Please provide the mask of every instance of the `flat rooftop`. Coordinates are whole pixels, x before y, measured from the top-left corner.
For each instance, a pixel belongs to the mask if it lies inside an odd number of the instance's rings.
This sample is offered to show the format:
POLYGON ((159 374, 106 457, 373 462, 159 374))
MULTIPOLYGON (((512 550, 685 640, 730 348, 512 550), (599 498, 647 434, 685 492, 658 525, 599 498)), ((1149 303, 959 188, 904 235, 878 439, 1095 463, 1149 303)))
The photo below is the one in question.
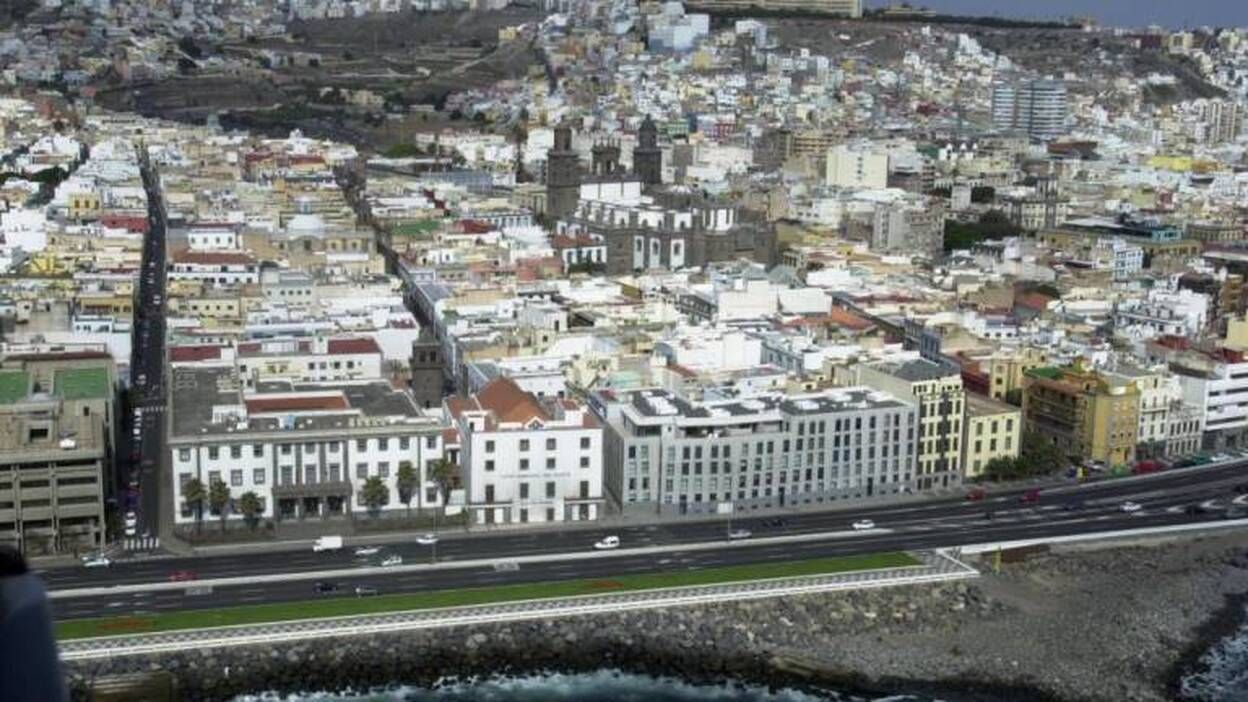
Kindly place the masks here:
POLYGON ((644 417, 672 417, 695 418, 730 417, 747 418, 768 415, 811 415, 910 406, 893 395, 864 387, 837 388, 826 392, 797 395, 770 393, 730 400, 718 400, 706 402, 691 402, 667 390, 655 389, 639 391, 631 394, 631 406, 644 417))

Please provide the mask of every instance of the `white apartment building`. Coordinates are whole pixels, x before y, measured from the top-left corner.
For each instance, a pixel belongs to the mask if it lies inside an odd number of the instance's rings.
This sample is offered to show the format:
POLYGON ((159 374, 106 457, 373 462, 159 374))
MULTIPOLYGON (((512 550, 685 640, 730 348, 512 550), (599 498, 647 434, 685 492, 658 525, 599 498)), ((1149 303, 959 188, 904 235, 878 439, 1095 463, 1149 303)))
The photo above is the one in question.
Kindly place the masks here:
POLYGON ((469 398, 451 397, 444 402, 445 418, 458 429, 461 443, 461 469, 470 521, 479 525, 591 521, 601 518, 604 504, 603 485, 603 430, 597 419, 578 402, 559 398, 537 398, 506 377, 494 380, 469 398))
POLYGON ((282 338, 238 343, 235 360, 240 381, 245 388, 255 388, 261 383, 274 380, 285 380, 293 382, 321 382, 367 380, 378 380, 382 378, 382 352, 376 341, 369 337, 350 337, 328 338, 319 336, 307 338, 282 338))
POLYGON ((172 255, 168 276, 169 280, 188 280, 199 281, 211 285, 235 285, 251 283, 257 283, 259 279, 258 266, 254 258, 248 254, 239 252, 207 251, 183 251, 172 255))
POLYGON ((1178 378, 1162 368, 1153 370, 1128 367, 1121 367, 1115 372, 1105 374, 1121 383, 1133 383, 1139 390, 1139 423, 1136 455, 1140 458, 1153 458, 1169 455, 1167 443, 1171 441, 1172 431, 1182 427, 1173 427, 1170 418, 1172 409, 1181 410, 1183 406, 1183 389, 1178 378))
POLYGON ((1210 354, 1194 353, 1172 361, 1172 369, 1179 377, 1185 402, 1202 409, 1203 448, 1223 449, 1248 446, 1248 363, 1242 353, 1228 350, 1210 354))
POLYGON ((887 187, 888 167, 889 158, 886 152, 875 150, 869 144, 855 145, 840 144, 828 150, 826 157, 825 182, 828 186, 859 189, 881 189, 887 187))
POLYGON ((909 492, 916 487, 915 464, 918 419, 915 406, 886 393, 856 386, 803 395, 768 392, 697 402, 660 388, 621 394, 606 390, 593 397, 594 408, 607 424, 606 469, 609 495, 625 510, 677 515, 740 512, 760 509, 819 507, 845 500, 863 500, 909 492))
POLYGON ((215 227, 207 226, 197 226, 190 229, 186 232, 187 243, 192 251, 235 251, 239 249, 239 239, 237 230, 232 226, 215 227))

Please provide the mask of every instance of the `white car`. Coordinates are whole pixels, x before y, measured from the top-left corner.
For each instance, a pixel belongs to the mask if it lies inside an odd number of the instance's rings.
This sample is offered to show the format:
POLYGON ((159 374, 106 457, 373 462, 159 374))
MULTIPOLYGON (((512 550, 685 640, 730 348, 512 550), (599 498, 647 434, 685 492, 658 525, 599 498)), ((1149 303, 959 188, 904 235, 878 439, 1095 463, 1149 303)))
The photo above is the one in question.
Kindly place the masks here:
POLYGON ((1121 503, 1119 510, 1125 513, 1134 513, 1140 511, 1143 507, 1139 504, 1132 501, 1128 501, 1121 503))
POLYGON ((370 556, 375 555, 381 551, 378 547, 368 546, 364 546, 354 549, 354 556, 370 556))
POLYGON ((437 535, 429 533, 423 534, 416 537, 416 544, 424 546, 431 546, 437 544, 439 539, 437 535))
POLYGON ((859 520, 852 523, 852 528, 856 531, 875 529, 875 524, 872 520, 866 519, 859 520))
POLYGON ((607 536, 594 543, 593 548, 596 550, 610 550, 618 548, 620 545, 620 540, 618 536, 610 535, 612 536, 607 536))
POLYGON ((403 561, 402 557, 398 555, 392 555, 387 557, 381 562, 381 566, 386 567, 402 565, 403 561))
POLYGON ((750 538, 752 535, 751 531, 744 529, 735 529, 729 531, 727 535, 729 540, 741 540, 750 538))
POLYGON ((83 563, 84 567, 90 568, 107 567, 112 563, 107 557, 100 555, 96 555, 84 558, 83 563))

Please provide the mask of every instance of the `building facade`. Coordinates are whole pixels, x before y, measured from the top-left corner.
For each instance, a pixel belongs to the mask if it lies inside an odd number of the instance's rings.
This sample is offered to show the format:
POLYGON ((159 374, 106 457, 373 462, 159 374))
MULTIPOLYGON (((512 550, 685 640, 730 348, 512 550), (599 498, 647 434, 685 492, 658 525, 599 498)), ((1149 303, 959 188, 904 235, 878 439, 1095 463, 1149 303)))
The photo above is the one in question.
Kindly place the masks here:
POLYGON ((986 396, 968 392, 966 396, 966 410, 965 433, 962 444, 964 453, 962 462, 967 480, 979 477, 989 462, 995 459, 1012 459, 1018 456, 1021 448, 1022 426, 1022 415, 1019 408, 990 398, 986 396))
POLYGON ((925 359, 867 364, 856 366, 859 383, 893 394, 915 404, 918 408, 916 488, 922 491, 955 487, 961 484, 963 473, 961 462, 965 396, 960 369, 947 367, 925 359))
POLYGON ((1132 382, 1114 379, 1076 365, 1064 368, 1045 367, 1028 370, 1023 397, 1023 412, 1026 430, 1037 433, 1076 460, 1098 462, 1107 466, 1126 465, 1135 460, 1139 423, 1140 389, 1132 382))
POLYGON ((893 496, 917 489, 915 462, 918 419, 915 407, 890 394, 863 387, 850 387, 809 394, 763 393, 738 399, 691 401, 664 389, 642 390, 626 394, 600 393, 592 402, 607 426, 606 467, 608 494, 625 511, 678 515, 714 514, 780 508, 816 508, 840 502, 893 496))

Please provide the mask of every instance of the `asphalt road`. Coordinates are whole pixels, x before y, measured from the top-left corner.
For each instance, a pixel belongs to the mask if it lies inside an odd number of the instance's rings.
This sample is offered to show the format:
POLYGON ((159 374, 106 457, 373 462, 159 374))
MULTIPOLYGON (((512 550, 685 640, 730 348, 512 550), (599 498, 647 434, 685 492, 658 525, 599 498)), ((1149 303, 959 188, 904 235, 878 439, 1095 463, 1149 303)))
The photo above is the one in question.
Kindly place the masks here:
POLYGON ((167 223, 157 174, 146 164, 142 172, 149 205, 149 232, 145 239, 135 312, 131 363, 132 401, 124 418, 124 435, 128 442, 128 451, 119 465, 124 511, 135 511, 137 520, 136 534, 154 536, 160 533, 161 479, 160 469, 164 450, 164 355, 165 321, 163 312, 166 289, 166 255, 167 223))
MULTIPOLYGON (((675 522, 632 527, 568 530, 533 530, 487 535, 445 535, 438 547, 439 562, 474 560, 504 562, 521 555, 571 554, 573 560, 499 568, 493 566, 335 578, 344 588, 339 596, 347 596, 352 585, 369 585, 385 593, 622 575, 899 550, 915 550, 996 541, 1223 520, 1225 508, 1239 497, 1234 487, 1248 482, 1248 462, 1184 472, 1047 490, 1036 505, 1021 504, 1018 491, 996 494, 979 503, 945 500, 831 512, 785 515, 783 525, 763 525, 776 517, 734 519, 733 527, 750 529, 755 537, 839 532, 836 538, 777 544, 738 542, 732 549, 684 550, 681 545, 723 541, 727 527, 724 522, 675 522), (611 558, 579 559, 575 555, 592 553, 591 543, 608 533, 620 536, 623 550, 611 558), (850 523, 867 517, 876 523, 877 531, 851 533, 850 523), (663 554, 629 554, 626 549, 644 546, 672 546, 663 554), (1119 510, 1124 499, 1140 503, 1144 509, 1131 515, 1119 510), (1187 509, 1203 503, 1210 508, 1202 513, 1187 509), (1067 509, 1074 502, 1081 502, 1079 509, 1067 509)), ((382 547, 378 555, 356 558, 351 547, 333 553, 312 553, 310 549, 258 554, 165 559, 117 563, 107 569, 63 568, 44 572, 50 590, 129 584, 166 583, 173 572, 189 571, 199 580, 276 573, 302 575, 300 580, 212 587, 205 595, 192 581, 186 589, 57 599, 53 603, 55 617, 62 619, 312 599, 315 572, 376 565, 388 554, 401 554, 406 565, 428 561, 431 550, 406 539, 382 547)))

